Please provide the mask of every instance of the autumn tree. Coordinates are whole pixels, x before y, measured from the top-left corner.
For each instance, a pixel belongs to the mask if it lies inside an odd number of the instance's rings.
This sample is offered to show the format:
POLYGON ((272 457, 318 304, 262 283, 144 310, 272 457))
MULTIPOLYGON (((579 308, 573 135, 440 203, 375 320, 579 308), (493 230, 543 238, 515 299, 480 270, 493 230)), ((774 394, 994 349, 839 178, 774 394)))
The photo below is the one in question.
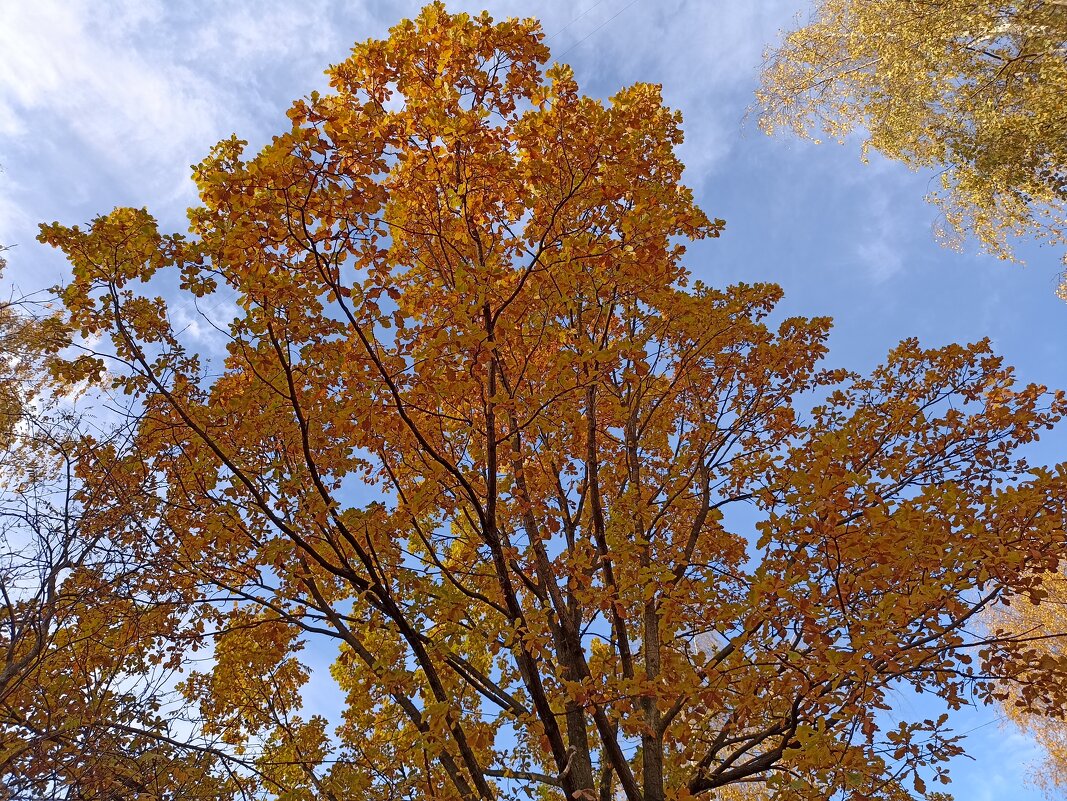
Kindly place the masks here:
POLYGON ((60 797, 88 801, 159 799, 196 785, 200 798, 220 798, 225 772, 218 772, 216 749, 173 727, 166 704, 172 671, 167 654, 177 644, 167 623, 181 607, 161 593, 143 595, 144 569, 108 535, 120 510, 107 498, 86 493, 82 477, 101 462, 94 453, 122 447, 122 430, 90 429, 61 398, 71 387, 48 379, 49 360, 68 341, 62 322, 35 300, 15 295, 0 307, 0 750, 0 799, 60 797))
MULTIPOLYGON (((989 611, 990 627, 1001 636, 1009 632, 1011 636, 1029 638, 1032 648, 1039 659, 1062 659, 1065 648, 1064 640, 1061 636, 1067 616, 1067 576, 1061 571, 1046 576, 1044 584, 1046 595, 1040 603, 1017 603, 1006 606, 1000 605, 989 611)), ((1044 762, 1034 774, 1034 783, 1050 792, 1060 790, 1067 785, 1067 725, 1061 716, 1038 715, 1027 712, 1027 705, 1021 701, 1018 686, 1014 680, 1004 687, 1001 703, 1008 718, 1040 745, 1044 753, 1044 762)), ((1024 675, 1020 685, 1025 686, 1024 675)))
POLYGON ((222 793, 226 771, 220 771, 217 751, 174 718, 173 666, 167 657, 175 642, 167 635, 176 606, 157 593, 149 599, 140 590, 145 570, 106 536, 106 529, 93 528, 97 505, 80 490, 76 474, 93 461, 63 429, 45 428, 36 420, 20 433, 18 447, 6 450, 0 472, 0 799, 59 797, 92 801, 164 799, 177 790, 197 787, 200 799, 234 798, 234 792, 222 793))
MULTIPOLYGON (((1009 2, 948 0, 917 3, 906 0, 818 0, 808 24, 788 34, 778 48, 769 52, 758 96, 763 108, 761 126, 769 132, 785 127, 808 137, 824 133, 839 140, 858 130, 865 138, 864 146, 915 168, 937 168, 940 188, 930 196, 945 216, 945 241, 957 245, 965 233, 974 234, 990 254, 1012 260, 1011 237, 1029 233, 1056 246, 1067 245, 1067 120, 1063 113, 1063 98, 1067 92, 1067 4, 1062 0, 1013 0, 1009 2)), ((1067 301, 1067 276, 1057 292, 1067 301)))
POLYGON ((891 721, 885 712, 899 687, 937 695, 951 709, 995 695, 1003 677, 1017 677, 1027 709, 1062 709, 1067 663, 1035 656, 1020 636, 986 637, 975 617, 1002 598, 1038 598, 1063 549, 1065 469, 1033 470, 1016 452, 1067 411, 1067 398, 1017 383, 985 342, 928 349, 906 339, 869 375, 820 368, 831 321, 774 315, 781 289, 762 283, 716 288, 689 279, 682 242, 721 233, 681 183, 680 116, 663 106, 658 86, 635 84, 605 102, 581 95, 569 67, 551 65, 536 22, 450 14, 434 3, 329 70, 332 92, 295 102, 288 127, 256 155, 235 138, 220 142, 194 172, 200 195, 188 235, 163 233, 146 210, 118 209, 84 228, 47 224, 40 236, 68 256, 74 277, 63 295, 71 325, 98 349, 69 364, 71 378, 95 376, 139 405, 132 446, 104 454, 85 479, 95 498, 115 500, 111 536, 146 566, 142 594, 170 593, 188 604, 172 635, 210 638, 212 661, 190 666, 182 687, 203 731, 256 761, 245 788, 287 798, 487 799, 524 797, 648 801, 727 797, 909 799, 961 749, 944 719, 891 721), (167 300, 236 311, 197 329, 172 323, 167 300), (331 712, 316 694, 328 678, 312 666, 326 653, 344 706, 331 712), (217 355, 204 342, 205 329, 223 339, 217 355))
MULTIPOLYGON (((12 287, 7 298, 0 298, 0 446, 9 446, 13 439, 16 425, 22 417, 27 404, 39 390, 43 378, 41 357, 58 333, 56 317, 40 319, 31 313, 32 303, 27 299, 19 296, 12 287)), ((6 249, 0 245, 0 277, 6 265, 3 254, 6 249)))

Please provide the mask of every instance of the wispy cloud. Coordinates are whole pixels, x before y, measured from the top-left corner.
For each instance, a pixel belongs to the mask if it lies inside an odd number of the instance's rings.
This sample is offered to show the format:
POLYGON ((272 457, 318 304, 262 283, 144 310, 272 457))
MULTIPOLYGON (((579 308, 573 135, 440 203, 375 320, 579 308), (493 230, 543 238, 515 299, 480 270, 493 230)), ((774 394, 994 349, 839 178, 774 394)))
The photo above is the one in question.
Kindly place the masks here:
POLYGON ((864 267, 870 280, 876 285, 884 283, 901 271, 904 265, 903 257, 904 249, 902 245, 903 229, 899 217, 891 207, 889 192, 874 190, 868 201, 868 222, 862 235, 855 248, 856 256, 864 267))
MULTIPOLYGON (((863 205, 863 224, 855 240, 855 255, 865 270, 868 278, 874 285, 881 285, 896 277, 906 268, 905 255, 911 251, 910 245, 917 239, 929 240, 931 209, 922 202, 922 177, 875 153, 871 153, 865 163, 852 172, 847 183, 863 205)), ((860 142, 855 136, 848 150, 855 150, 860 142)))
POLYGON ((158 160, 158 154, 180 152, 211 134, 217 106, 211 86, 187 67, 150 60, 136 47, 141 32, 161 11, 152 3, 119 5, 109 10, 105 20, 94 3, 6 3, 0 17, 0 103, 15 122, 4 127, 5 134, 59 142, 66 138, 68 146, 91 149, 92 157, 111 164, 116 170, 129 170, 158 160))

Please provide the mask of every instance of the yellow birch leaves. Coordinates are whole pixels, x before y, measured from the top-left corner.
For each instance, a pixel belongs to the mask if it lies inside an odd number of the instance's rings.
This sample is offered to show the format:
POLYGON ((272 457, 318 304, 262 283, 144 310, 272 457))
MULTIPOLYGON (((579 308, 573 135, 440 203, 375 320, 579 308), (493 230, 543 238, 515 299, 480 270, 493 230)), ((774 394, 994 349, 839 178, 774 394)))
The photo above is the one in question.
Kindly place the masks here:
MULTIPOLYGON (((824 134, 839 139, 857 130, 865 137, 865 145, 912 167, 937 167, 940 186, 930 197, 944 215, 943 236, 949 244, 958 245, 965 234, 974 234, 989 253, 1012 260, 1011 238, 1028 234, 1057 247, 1067 246, 1067 128, 1062 103, 1067 90, 1067 5, 1057 0, 1012 0, 1008 2, 950 0, 916 3, 905 0, 818 0, 808 24, 788 34, 778 49, 769 52, 758 96, 762 107, 761 127, 770 132, 785 126, 805 136, 824 134)), ((1067 301, 1067 278, 1057 293, 1067 301)))

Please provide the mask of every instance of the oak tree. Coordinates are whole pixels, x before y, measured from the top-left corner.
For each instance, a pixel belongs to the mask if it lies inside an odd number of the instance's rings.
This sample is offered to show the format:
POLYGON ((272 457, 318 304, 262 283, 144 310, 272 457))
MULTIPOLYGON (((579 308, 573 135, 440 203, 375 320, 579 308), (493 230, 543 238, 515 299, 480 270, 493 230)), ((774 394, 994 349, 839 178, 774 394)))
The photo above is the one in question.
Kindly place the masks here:
POLYGON ((950 709, 994 696, 1003 676, 1020 677, 1028 709, 1061 710, 1067 661, 1034 656, 1019 636, 987 636, 976 617, 1001 598, 1038 598, 1063 549, 1065 469, 1033 470, 1016 451, 1067 412, 1064 394, 1018 384, 986 342, 929 349, 906 339, 869 375, 821 368, 830 320, 774 315, 781 289, 761 283, 715 288, 690 279, 682 241, 719 235, 723 222, 705 216, 682 181, 680 115, 663 106, 658 86, 638 83, 604 102, 580 94, 569 67, 551 65, 536 22, 447 13, 439 2, 329 69, 332 91, 295 102, 288 127, 254 155, 236 137, 219 143, 194 172, 200 195, 188 234, 164 234, 146 210, 118 209, 84 228, 47 224, 40 239, 64 250, 74 275, 63 296, 71 323, 98 350, 70 363, 71 377, 96 376, 140 405, 131 447, 111 450, 85 478, 95 498, 115 498, 110 536, 145 567, 142 594, 168 593, 188 604, 171 634, 211 644, 211 662, 190 665, 182 687, 203 731, 255 763, 231 782, 243 792, 288 798, 488 799, 522 797, 647 801, 726 797, 901 799, 919 792, 961 748, 944 719, 890 721, 885 712, 899 687, 938 695, 950 709), (174 323, 167 299, 202 309, 215 328, 174 323), (330 709, 322 656, 343 703, 330 709))
MULTIPOLYGON (((989 253, 1012 259, 1011 237, 1029 233, 1056 246, 1067 245, 1067 120, 1063 113, 1063 98, 1067 91, 1067 4, 1062 0, 1013 0, 1009 2, 948 0, 917 3, 906 0, 818 0, 808 24, 786 35, 779 48, 769 51, 758 95, 763 111, 760 125, 769 132, 784 126, 808 137, 823 132, 839 139, 860 130, 865 146, 914 168, 937 167, 940 188, 930 196, 944 214, 946 242, 957 245, 966 232, 975 235, 989 253)), ((1067 276, 1057 292, 1067 301, 1067 276)))

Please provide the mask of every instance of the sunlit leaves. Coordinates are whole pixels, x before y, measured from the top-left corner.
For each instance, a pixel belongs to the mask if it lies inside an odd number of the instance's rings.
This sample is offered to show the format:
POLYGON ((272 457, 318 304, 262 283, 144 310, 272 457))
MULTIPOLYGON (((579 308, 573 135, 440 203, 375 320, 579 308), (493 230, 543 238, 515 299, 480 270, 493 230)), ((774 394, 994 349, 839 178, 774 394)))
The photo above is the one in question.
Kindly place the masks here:
MULTIPOLYGON (((970 621, 1002 592, 1037 593, 1063 548, 1062 473, 1034 474, 1014 451, 1063 416, 1063 396, 1017 384, 986 343, 930 349, 906 339, 868 376, 821 368, 831 321, 775 314, 782 290, 769 284, 691 285, 681 241, 719 235, 723 224, 702 214, 681 182, 680 116, 663 107, 659 87, 638 83, 604 102, 581 95, 568 67, 550 66, 536 23, 447 14, 438 3, 329 70, 334 92, 295 103, 289 128, 254 155, 236 138, 221 143, 194 171, 201 194, 189 239, 161 235, 146 213, 119 209, 84 230, 53 225, 41 233, 75 262, 69 315, 85 333, 108 334, 117 362, 111 378, 145 408, 129 449, 112 453, 95 489, 132 514, 114 519, 113 533, 146 564, 145 592, 175 592, 187 614, 174 634, 212 643, 212 665, 191 673, 183 689, 202 726, 253 759, 256 787, 286 797, 486 799, 527 795, 655 801, 759 793, 785 799, 904 799, 959 749, 942 720, 882 730, 890 691, 906 682, 956 707, 973 694, 988 699, 1020 650, 1016 637, 981 640, 970 621), (210 368, 185 331, 171 326, 151 283, 169 279, 192 296, 236 299, 236 319, 212 321, 228 339, 210 368), (343 704, 328 720, 307 713, 326 672, 311 665, 326 652, 343 704)), ((1057 704, 1064 666, 1046 661, 1026 680, 1057 704)))
MULTIPOLYGON (((1011 238, 1030 233, 1056 246, 1067 245, 1067 129, 1062 110, 1067 84, 1067 5, 1043 0, 1014 0, 1010 2, 943 0, 918 4, 903 0, 821 0, 806 25, 788 34, 779 49, 770 52, 759 96, 764 112, 760 124, 769 132, 785 126, 810 137, 821 131, 839 140, 859 129, 866 138, 865 145, 913 167, 938 167, 940 188, 931 197, 944 214, 944 239, 957 247, 965 234, 974 234, 989 253, 1011 260, 1011 238)), ((1067 281, 1057 292, 1067 300, 1067 281)))

